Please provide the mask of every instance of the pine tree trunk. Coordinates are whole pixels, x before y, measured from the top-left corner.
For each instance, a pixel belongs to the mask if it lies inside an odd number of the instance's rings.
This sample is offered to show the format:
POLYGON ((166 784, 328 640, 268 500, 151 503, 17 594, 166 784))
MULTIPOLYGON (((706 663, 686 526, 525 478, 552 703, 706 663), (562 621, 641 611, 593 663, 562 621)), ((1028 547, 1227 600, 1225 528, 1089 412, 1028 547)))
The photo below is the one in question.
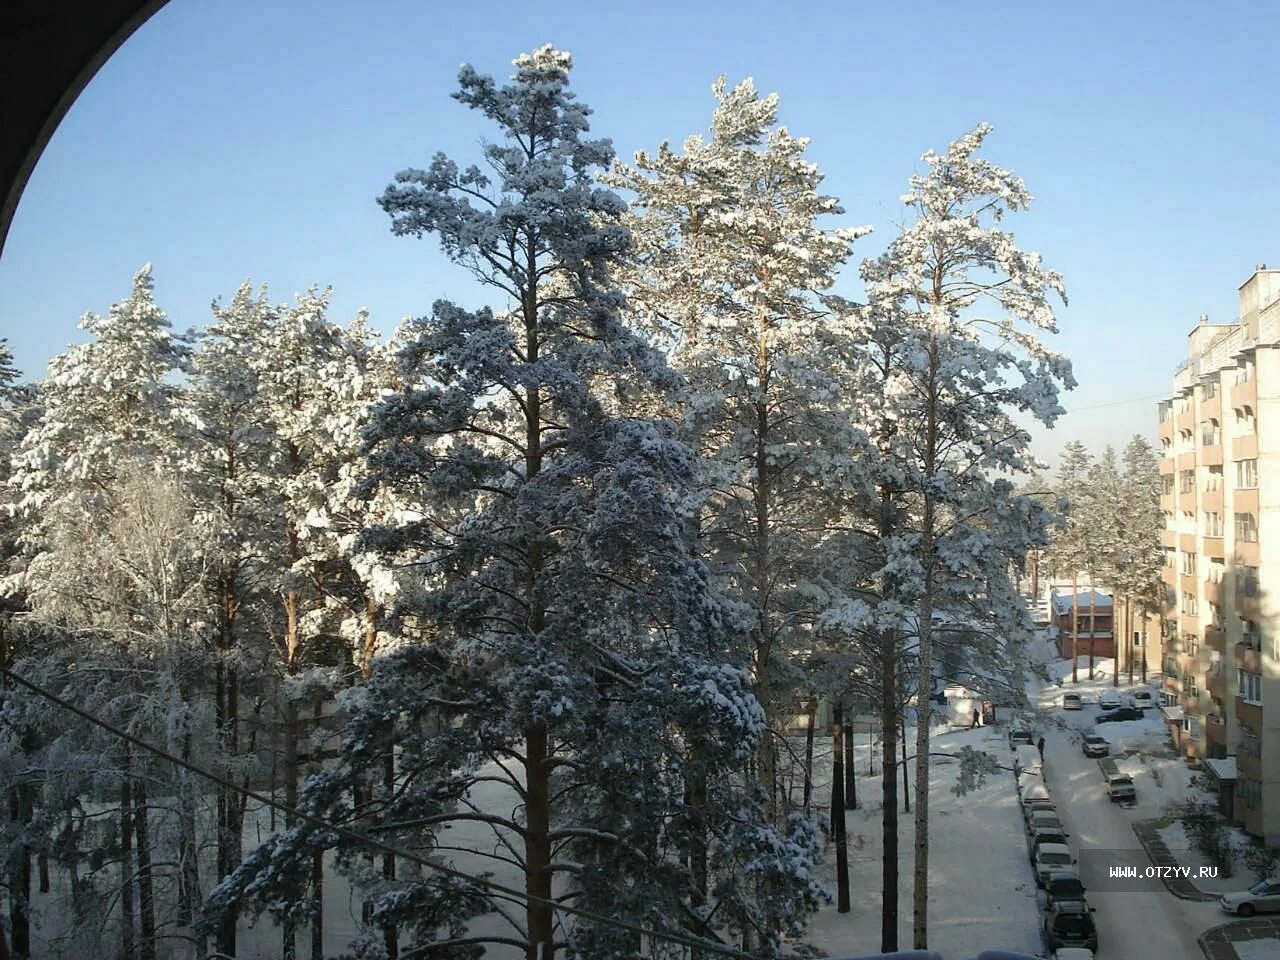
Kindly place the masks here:
POLYGON ((893 631, 886 631, 881 638, 881 665, 880 718, 883 741, 882 770, 882 879, 881 952, 895 952, 898 948, 898 894, 899 878, 898 849, 897 772, 895 768, 897 719, 897 637, 893 631))
MULTIPOLYGON (((14 957, 25 959, 31 955, 30 930, 31 860, 29 850, 24 843, 19 849, 11 853, 8 874, 10 913, 10 925, 12 933, 12 950, 14 957)), ((11 787, 9 791, 9 812, 11 822, 16 825, 25 824, 29 819, 29 810, 24 787, 11 787)))
MULTIPOLYGON (((291 811, 296 808, 298 784, 298 728, 299 720, 297 703, 292 699, 287 699, 285 707, 284 749, 284 800, 286 808, 291 811)), ((296 922, 288 915, 282 922, 282 960, 296 960, 296 922)), ((284 817, 286 830, 294 826, 295 818, 291 813, 286 813, 284 817)), ((287 897, 292 900, 300 895, 290 882, 287 897)))
POLYGON ((145 780, 139 778, 134 785, 134 825, 137 866, 138 898, 140 929, 139 960, 156 960, 156 932, 154 886, 152 871, 148 802, 148 795, 145 780))
POLYGON ((858 809, 856 786, 854 743, 852 715, 851 711, 846 711, 849 718, 844 739, 845 745, 845 804, 847 810, 854 810, 858 809))
POLYGON ((806 816, 810 815, 813 789, 813 765, 817 703, 817 698, 811 695, 808 701, 806 715, 807 721, 803 790, 803 810, 806 816))
POLYGON ((844 748, 843 707, 837 702, 833 709, 833 748, 832 789, 830 811, 834 842, 836 847, 837 903, 838 913, 847 913, 851 910, 847 843, 844 802, 844 748))
MULTIPOLYGON (((323 900, 324 876, 323 850, 317 850, 312 854, 311 875, 311 960, 324 960, 323 940, 324 922, 323 900)), ((318 698, 313 705, 314 730, 319 730, 322 720, 322 704, 318 698)))
MULTIPOLYGON (((178 908, 178 920, 184 927, 191 928, 201 905, 199 882, 199 849, 197 839, 196 808, 193 783, 188 775, 179 771, 177 785, 179 792, 179 846, 180 884, 178 908)), ((183 759, 191 763, 192 745, 191 735, 189 729, 183 741, 183 759)), ((204 954, 203 939, 200 935, 201 942, 197 951, 198 956, 204 954)), ((198 936, 195 931, 188 929, 191 935, 198 936)))
POLYGON ((37 856, 37 867, 39 888, 39 892, 43 894, 49 893, 50 889, 50 884, 49 861, 47 853, 42 851, 37 856))
POLYGON ((1078 683, 1078 573, 1073 568, 1072 581, 1072 621, 1071 625, 1072 637, 1072 683, 1078 683))
POLYGON ((1095 646, 1094 642, 1096 631, 1095 625, 1096 615, 1096 592, 1095 592, 1093 572, 1091 568, 1088 572, 1088 586, 1090 590, 1090 600, 1089 605, 1090 619, 1089 642, 1089 680, 1094 679, 1095 654, 1095 646))
POLYGON ((1127 595, 1125 600, 1126 610, 1126 632, 1125 641, 1127 653, 1128 682, 1131 687, 1134 683, 1134 647, 1131 636, 1136 632, 1133 628, 1133 615, 1131 597, 1127 595))
POLYGON ((134 960, 134 898, 133 894, 134 876, 133 841, 133 801, 129 759, 126 753, 122 776, 120 800, 121 818, 121 855, 120 859, 121 879, 120 897, 121 911, 121 960, 134 960))
MULTIPOLYGON (((235 648, 235 623, 238 612, 236 571, 233 565, 221 576, 220 618, 217 656, 215 664, 215 730, 219 753, 224 762, 233 761, 238 753, 238 672, 234 664, 226 661, 235 648)), ((216 867, 219 880, 229 875, 239 866, 244 806, 243 798, 228 787, 218 785, 216 800, 216 867)), ((238 911, 235 905, 230 905, 219 920, 216 933, 217 952, 229 957, 236 956, 238 911)), ((198 889, 198 863, 195 881, 198 889)))
MULTIPOLYGON (((385 762, 384 773, 384 791, 388 800, 394 796, 396 783, 395 741, 393 737, 388 746, 388 751, 385 762)), ((388 960, 398 960, 398 927, 389 921, 384 928, 384 945, 388 960)), ((393 853, 384 853, 382 874, 385 881, 394 881, 396 877, 396 859, 393 853)))
POLYGON ((539 898, 541 903, 530 900, 527 907, 527 921, 528 937, 527 960, 552 960, 554 953, 553 928, 553 912, 548 902, 551 896, 550 851, 550 792, 548 762, 548 733, 545 723, 531 723, 525 731, 526 743, 526 892, 530 898, 539 898))
POLYGON ((905 722, 905 706, 900 718, 900 739, 902 785, 904 808, 904 813, 910 813, 911 809, 906 729, 905 722))

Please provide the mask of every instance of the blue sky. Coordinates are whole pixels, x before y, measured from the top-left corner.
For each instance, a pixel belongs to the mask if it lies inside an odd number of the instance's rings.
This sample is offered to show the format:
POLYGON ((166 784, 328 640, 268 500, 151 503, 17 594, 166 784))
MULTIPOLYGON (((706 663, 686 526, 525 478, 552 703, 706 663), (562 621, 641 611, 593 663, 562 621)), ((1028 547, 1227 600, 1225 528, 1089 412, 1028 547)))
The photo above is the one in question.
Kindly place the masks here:
MULTIPOLYGON (((898 200, 924 149, 941 147, 982 120, 996 126, 984 155, 1022 175, 1038 201, 1009 225, 1020 241, 1065 275, 1070 300, 1056 345, 1073 359, 1080 385, 1058 430, 1037 439, 1044 457, 1071 439, 1122 444, 1135 430, 1154 435, 1155 396, 1168 389, 1187 334, 1202 312, 1218 323, 1235 319, 1237 289, 1258 262, 1280 263, 1278 62, 1274 49, 1280 6, 1237 3, 861 3, 649 2, 471 3, 172 0, 106 64, 68 113, 31 178, 0 259, 0 328, 29 377, 80 334, 77 318, 125 297, 134 270, 152 261, 158 299, 178 329, 206 323, 211 302, 250 278, 282 301, 313 284, 334 287, 332 317, 344 320, 365 306, 384 332, 441 296, 476 304, 478 289, 428 241, 394 237, 375 199, 399 168, 424 165, 436 149, 468 161, 492 131, 450 97, 460 62, 505 77, 515 54, 549 42, 575 53, 574 89, 595 111, 593 132, 613 138, 621 156, 706 129, 713 103, 708 87, 719 73, 781 94, 781 118, 794 134, 812 137, 811 154, 847 210, 843 225, 873 224, 878 232, 856 245, 859 258, 880 252, 902 215, 898 200)), ((856 297, 860 289, 852 264, 839 289, 856 297)))

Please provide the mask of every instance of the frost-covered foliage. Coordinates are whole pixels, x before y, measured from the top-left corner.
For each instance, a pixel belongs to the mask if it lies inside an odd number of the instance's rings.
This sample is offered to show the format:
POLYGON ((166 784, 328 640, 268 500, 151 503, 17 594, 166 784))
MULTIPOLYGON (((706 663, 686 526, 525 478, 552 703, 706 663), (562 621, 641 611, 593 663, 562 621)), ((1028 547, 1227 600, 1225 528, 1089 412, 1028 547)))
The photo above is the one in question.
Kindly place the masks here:
MULTIPOLYGON (((519 867, 533 896, 560 899, 610 915, 701 935, 707 923, 736 932, 763 917, 771 929, 790 928, 814 900, 805 842, 777 837, 761 817, 760 797, 735 776, 762 735, 763 717, 750 687, 731 609, 717 597, 689 535, 698 504, 694 458, 666 421, 635 415, 679 381, 653 348, 623 325, 612 270, 629 243, 621 199, 592 182, 592 171, 613 158, 609 143, 586 138, 589 111, 568 91, 569 55, 547 47, 519 58, 506 86, 463 67, 457 99, 495 121, 505 140, 483 148, 489 173, 437 156, 426 170, 403 171, 381 199, 397 234, 438 235, 446 252, 516 304, 511 311, 467 310, 443 300, 398 334, 394 370, 363 430, 368 464, 352 470, 359 497, 375 511, 352 549, 383 567, 394 586, 377 597, 401 646, 370 664, 370 678, 345 701, 352 714, 338 764, 308 782, 298 800, 303 808, 381 835, 403 849, 448 856, 448 827, 481 823, 492 830, 498 858, 519 867), (722 871, 773 870, 775 904, 730 892, 710 903, 722 871), (508 794, 513 813, 480 804, 482 793, 508 794)), ((240 902, 300 920, 305 908, 281 891, 300 889, 315 849, 339 846, 344 869, 367 889, 372 929, 359 948, 371 956, 383 949, 374 931, 395 932, 403 950, 472 957, 487 942, 514 942, 599 956, 630 954, 635 946, 592 923, 555 927, 549 904, 533 902, 517 908, 475 886, 415 870, 378 871, 334 835, 300 825, 256 851, 211 897, 212 916, 240 902), (506 935, 466 934, 468 918, 493 911, 512 922, 506 935)))
MULTIPOLYGON (((684 433, 702 457, 700 482, 709 499, 697 522, 700 542, 717 577, 740 604, 748 626, 756 691, 775 731, 813 681, 800 671, 810 652, 812 623, 846 595, 817 551, 832 517, 832 494, 859 485, 866 438, 852 420, 847 402, 849 387, 835 359, 849 352, 851 329, 842 316, 823 309, 815 296, 831 287, 854 242, 867 229, 830 229, 823 220, 844 213, 835 198, 820 193, 823 174, 805 155, 808 142, 778 125, 778 96, 759 96, 749 78, 730 89, 722 76, 712 88, 716 101, 709 137, 689 136, 678 152, 664 142, 655 153, 637 152, 633 167, 617 165, 607 179, 636 196, 628 221, 636 241, 625 271, 631 323, 653 335, 688 381, 672 399, 684 433)), ((781 820, 775 738, 768 738, 757 766, 775 817, 781 820)))

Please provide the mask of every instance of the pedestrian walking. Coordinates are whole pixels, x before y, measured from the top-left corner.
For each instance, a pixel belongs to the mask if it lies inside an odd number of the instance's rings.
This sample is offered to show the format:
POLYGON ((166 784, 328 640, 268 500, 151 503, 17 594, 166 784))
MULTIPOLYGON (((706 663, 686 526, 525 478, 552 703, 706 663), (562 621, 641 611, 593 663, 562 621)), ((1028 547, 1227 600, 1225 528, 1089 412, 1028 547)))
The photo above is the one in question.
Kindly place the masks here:
POLYGON ((980 714, 979 710, 975 709, 973 713, 973 718, 970 729, 977 728, 980 724, 980 714))
POLYGON ((1045 740, 1042 735, 1038 740, 1037 746, 1039 753, 1041 763, 1043 764, 1044 756, 1045 740))

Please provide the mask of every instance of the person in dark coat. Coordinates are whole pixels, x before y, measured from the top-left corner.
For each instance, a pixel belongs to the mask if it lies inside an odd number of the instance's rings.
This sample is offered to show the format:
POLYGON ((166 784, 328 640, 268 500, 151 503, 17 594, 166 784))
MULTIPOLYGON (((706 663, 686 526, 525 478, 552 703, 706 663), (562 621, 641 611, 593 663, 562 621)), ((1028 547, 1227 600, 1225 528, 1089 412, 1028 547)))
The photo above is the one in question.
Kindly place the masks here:
POLYGON ((980 725, 980 714, 979 710, 975 709, 973 713, 973 718, 970 729, 975 728, 980 725))
POLYGON ((1044 756, 1045 740, 1042 735, 1038 740, 1037 746, 1041 762, 1043 764, 1044 756))

